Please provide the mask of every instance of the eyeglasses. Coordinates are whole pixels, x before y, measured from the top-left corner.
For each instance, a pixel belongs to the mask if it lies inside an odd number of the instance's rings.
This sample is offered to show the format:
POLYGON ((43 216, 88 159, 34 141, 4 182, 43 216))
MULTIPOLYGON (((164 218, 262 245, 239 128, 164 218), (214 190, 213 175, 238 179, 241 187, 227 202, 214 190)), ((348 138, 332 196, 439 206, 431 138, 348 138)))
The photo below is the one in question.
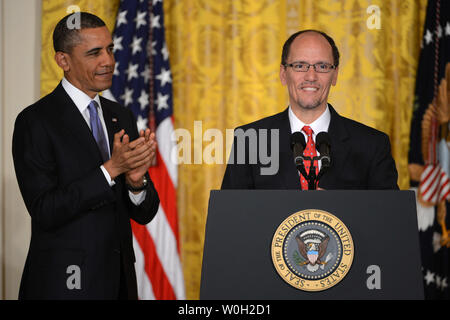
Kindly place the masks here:
POLYGON ((315 72, 322 73, 328 73, 332 70, 336 68, 336 66, 328 63, 321 63, 311 64, 304 62, 297 62, 289 64, 284 64, 284 67, 290 67, 296 72, 307 72, 309 69, 312 65, 315 71, 315 72))

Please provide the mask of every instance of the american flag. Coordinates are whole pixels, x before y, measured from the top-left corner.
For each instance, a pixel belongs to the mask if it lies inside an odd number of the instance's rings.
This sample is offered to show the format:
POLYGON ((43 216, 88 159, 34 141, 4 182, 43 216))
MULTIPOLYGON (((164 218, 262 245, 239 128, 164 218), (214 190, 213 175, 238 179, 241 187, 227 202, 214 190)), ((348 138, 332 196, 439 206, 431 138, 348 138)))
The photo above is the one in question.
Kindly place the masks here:
POLYGON ((121 0, 113 36, 116 63, 112 87, 104 96, 115 100, 132 110, 136 118, 138 130, 149 128, 156 132, 158 146, 155 165, 148 170, 160 198, 159 211, 153 220, 146 226, 139 225, 132 220, 133 239, 136 261, 136 269, 139 299, 145 300, 152 299, 162 300, 175 299, 185 299, 184 282, 180 258, 180 251, 176 202, 177 166, 169 159, 174 142, 170 139, 174 130, 173 119, 172 82, 168 52, 165 40, 163 9, 162 0, 121 0))
POLYGON ((416 188, 419 200, 417 204, 418 220, 425 294, 425 299, 450 299, 450 287, 448 283, 450 275, 449 261, 450 253, 450 165, 449 130, 450 124, 448 116, 450 81, 450 0, 428 0, 427 5, 427 11, 422 37, 415 92, 415 102, 410 135, 409 158, 411 178, 411 186, 416 188))

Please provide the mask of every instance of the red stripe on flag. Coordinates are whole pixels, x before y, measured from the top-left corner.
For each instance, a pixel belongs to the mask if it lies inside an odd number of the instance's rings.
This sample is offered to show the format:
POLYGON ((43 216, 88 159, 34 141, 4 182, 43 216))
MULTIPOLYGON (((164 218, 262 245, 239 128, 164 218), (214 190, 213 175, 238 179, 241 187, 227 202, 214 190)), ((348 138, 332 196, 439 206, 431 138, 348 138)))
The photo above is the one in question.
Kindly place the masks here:
POLYGON ((442 197, 438 200, 442 201, 445 200, 449 197, 450 193, 450 190, 449 190, 443 195, 440 196, 442 197))
POLYGON ((154 243, 146 227, 137 223, 131 219, 131 222, 133 233, 144 254, 145 271, 152 285, 154 295, 156 300, 175 300, 176 296, 158 257, 154 243))
MULTIPOLYGON (((429 200, 427 201, 432 201, 437 192, 439 188, 439 185, 441 180, 441 176, 439 174, 432 180, 433 188, 431 195, 428 196, 429 200), (438 180, 437 184, 435 184, 436 179, 438 179, 438 180)), ((439 171, 437 172, 439 173, 439 171)))
POLYGON ((429 167, 428 175, 427 173, 426 177, 422 180, 424 181, 426 181, 433 175, 434 175, 437 169, 437 167, 430 165, 428 165, 426 170, 428 170, 429 167))
POLYGON ((450 192, 450 190, 446 190, 448 191, 444 194, 442 194, 442 192, 449 183, 450 182, 448 178, 445 173, 446 172, 442 172, 441 177, 444 181, 444 183, 441 183, 439 190, 439 198, 438 200, 439 202, 447 198, 447 197, 450 192))
MULTIPOLYGON (((435 168, 430 166, 427 166, 424 171, 422 175, 426 173, 427 174, 426 176, 421 178, 420 187, 422 188, 424 184, 426 184, 431 175, 434 173, 435 168)), ((426 192, 422 191, 423 194, 426 192)), ((429 185, 427 188, 428 188, 431 186, 429 185)))
POLYGON ((423 192, 421 193, 425 195, 430 189, 430 188, 434 187, 434 183, 437 178, 438 178, 439 174, 439 170, 435 167, 432 168, 432 169, 426 177, 426 178, 422 180, 421 186, 423 186, 428 180, 428 179, 432 177, 431 181, 427 187, 423 192))
POLYGON ((177 243, 177 250, 180 254, 180 249, 178 227, 177 207, 176 198, 176 191, 173 183, 169 175, 165 164, 159 152, 157 150, 156 155, 157 166, 151 167, 150 166, 149 173, 152 180, 160 198, 160 202, 173 233, 174 233, 177 243))

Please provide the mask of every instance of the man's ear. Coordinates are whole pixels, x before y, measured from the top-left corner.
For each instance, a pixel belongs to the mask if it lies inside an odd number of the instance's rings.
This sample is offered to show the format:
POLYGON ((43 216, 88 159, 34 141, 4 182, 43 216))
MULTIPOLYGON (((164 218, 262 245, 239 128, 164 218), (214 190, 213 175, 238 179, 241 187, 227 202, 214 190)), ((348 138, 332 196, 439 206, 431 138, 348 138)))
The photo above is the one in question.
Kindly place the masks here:
POLYGON ((65 72, 69 71, 70 70, 70 66, 68 62, 68 57, 66 53, 59 51, 55 53, 55 60, 59 67, 65 72))
POLYGON ((332 81, 332 86, 336 86, 337 82, 338 73, 339 69, 337 66, 336 69, 335 68, 334 73, 332 81))
POLYGON ((280 76, 281 83, 283 86, 286 85, 286 68, 282 65, 280 65, 280 72, 279 76, 280 76))

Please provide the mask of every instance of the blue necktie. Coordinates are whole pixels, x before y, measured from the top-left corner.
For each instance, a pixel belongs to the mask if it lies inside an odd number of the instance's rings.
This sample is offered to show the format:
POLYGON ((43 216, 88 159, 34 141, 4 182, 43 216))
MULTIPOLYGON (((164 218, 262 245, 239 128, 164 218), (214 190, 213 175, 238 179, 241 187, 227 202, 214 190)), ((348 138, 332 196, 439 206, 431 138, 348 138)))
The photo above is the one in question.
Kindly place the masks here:
POLYGON ((107 143, 102 124, 99 117, 97 109, 98 105, 96 101, 92 100, 88 107, 90 115, 90 123, 92 132, 95 139, 99 148, 103 161, 106 162, 109 158, 109 153, 107 143))

